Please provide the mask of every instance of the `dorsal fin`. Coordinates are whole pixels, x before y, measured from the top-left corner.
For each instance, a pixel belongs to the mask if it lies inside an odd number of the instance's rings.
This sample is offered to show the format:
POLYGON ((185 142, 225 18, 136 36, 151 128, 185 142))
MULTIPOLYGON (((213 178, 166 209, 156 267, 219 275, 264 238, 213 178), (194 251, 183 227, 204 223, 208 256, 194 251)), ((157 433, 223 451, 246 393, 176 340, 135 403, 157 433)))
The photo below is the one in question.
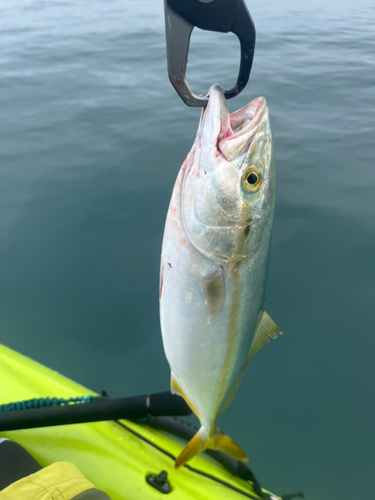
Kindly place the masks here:
POLYGON ((282 334, 281 329, 279 326, 266 311, 263 311, 252 341, 247 361, 249 361, 254 354, 265 345, 268 343, 270 338, 275 339, 277 336, 277 334, 282 334))
POLYGON ((249 353, 243 368, 233 388, 223 406, 221 410, 222 413, 229 404, 235 393, 249 361, 254 355, 260 349, 269 342, 269 338, 275 339, 277 336, 277 334, 283 334, 279 326, 271 317, 268 313, 264 310, 261 316, 253 338, 249 353))

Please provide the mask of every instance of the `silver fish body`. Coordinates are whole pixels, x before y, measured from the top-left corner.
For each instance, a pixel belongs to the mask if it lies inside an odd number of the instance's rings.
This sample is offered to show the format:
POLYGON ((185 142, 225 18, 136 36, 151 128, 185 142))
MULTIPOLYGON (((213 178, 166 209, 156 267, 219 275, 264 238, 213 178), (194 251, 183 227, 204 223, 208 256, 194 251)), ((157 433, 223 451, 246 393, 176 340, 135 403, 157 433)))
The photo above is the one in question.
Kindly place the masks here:
POLYGON ((215 420, 230 398, 251 355, 280 330, 264 310, 266 284, 275 198, 275 173, 272 138, 265 98, 257 98, 244 108, 229 116, 222 88, 215 84, 210 90, 209 104, 203 111, 197 134, 192 148, 180 170, 173 192, 166 222, 162 251, 160 285, 160 314, 164 348, 172 373, 171 391, 181 394, 197 414, 202 426, 199 432, 176 461, 177 468, 204 448, 219 448, 240 459, 247 459, 243 451, 215 427, 215 420))

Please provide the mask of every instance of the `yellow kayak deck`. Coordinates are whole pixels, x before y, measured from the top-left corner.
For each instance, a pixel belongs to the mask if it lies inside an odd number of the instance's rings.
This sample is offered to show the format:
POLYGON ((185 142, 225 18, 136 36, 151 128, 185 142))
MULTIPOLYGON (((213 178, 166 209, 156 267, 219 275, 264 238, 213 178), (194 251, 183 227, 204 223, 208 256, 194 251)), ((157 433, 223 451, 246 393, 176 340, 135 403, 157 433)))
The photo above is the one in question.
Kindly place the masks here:
MULTIPOLYGON (((173 467, 175 457, 179 454, 184 444, 175 438, 143 424, 123 420, 119 422, 112 421, 58 426, 16 431, 0 432, 0 438, 6 437, 22 445, 43 467, 57 461, 69 461, 75 464, 85 476, 114 500, 152 500, 157 499, 232 500, 259 499, 252 487, 252 483, 233 476, 220 465, 205 454, 201 454, 190 461, 189 465, 212 478, 184 467, 176 471, 173 467), (146 476, 150 474, 158 474, 163 470, 167 471, 171 490, 167 496, 146 483, 146 476)), ((96 394, 77 383, 42 365, 0 344, 0 404, 42 397, 68 398, 92 394, 96 394)))

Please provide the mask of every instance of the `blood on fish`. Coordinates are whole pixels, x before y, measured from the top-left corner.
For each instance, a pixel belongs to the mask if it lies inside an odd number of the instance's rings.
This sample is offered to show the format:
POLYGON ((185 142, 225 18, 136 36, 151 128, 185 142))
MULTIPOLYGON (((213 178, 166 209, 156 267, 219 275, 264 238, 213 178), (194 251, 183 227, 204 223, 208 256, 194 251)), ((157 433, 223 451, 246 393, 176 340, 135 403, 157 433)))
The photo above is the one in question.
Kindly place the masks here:
POLYGON ((162 265, 161 270, 160 280, 159 293, 159 299, 161 298, 163 286, 163 277, 164 269, 164 265, 162 265))
POLYGON ((182 232, 179 223, 178 224, 177 220, 173 220, 173 225, 175 228, 177 232, 178 236, 178 240, 180 244, 181 245, 185 245, 187 241, 185 237, 182 234, 182 232))
POLYGON ((225 139, 234 135, 234 134, 231 128, 229 127, 226 132, 225 132, 223 136, 220 137, 220 140, 225 139))

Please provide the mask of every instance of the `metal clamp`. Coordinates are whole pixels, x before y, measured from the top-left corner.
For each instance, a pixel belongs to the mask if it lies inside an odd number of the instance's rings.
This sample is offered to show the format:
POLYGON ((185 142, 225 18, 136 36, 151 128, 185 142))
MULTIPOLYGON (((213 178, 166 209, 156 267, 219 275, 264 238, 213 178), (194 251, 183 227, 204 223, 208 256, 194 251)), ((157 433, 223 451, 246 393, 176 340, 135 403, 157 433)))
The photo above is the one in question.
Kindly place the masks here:
POLYGON ((206 106, 208 102, 207 97, 198 96, 192 92, 186 80, 186 69, 191 33, 194 27, 205 30, 225 33, 232 32, 239 38, 241 49, 241 59, 239 72, 236 84, 231 89, 223 91, 226 99, 234 98, 243 90, 249 79, 253 59, 255 43, 255 27, 244 0, 164 0, 168 69, 169 78, 173 86, 183 101, 189 106, 199 107, 206 106))

